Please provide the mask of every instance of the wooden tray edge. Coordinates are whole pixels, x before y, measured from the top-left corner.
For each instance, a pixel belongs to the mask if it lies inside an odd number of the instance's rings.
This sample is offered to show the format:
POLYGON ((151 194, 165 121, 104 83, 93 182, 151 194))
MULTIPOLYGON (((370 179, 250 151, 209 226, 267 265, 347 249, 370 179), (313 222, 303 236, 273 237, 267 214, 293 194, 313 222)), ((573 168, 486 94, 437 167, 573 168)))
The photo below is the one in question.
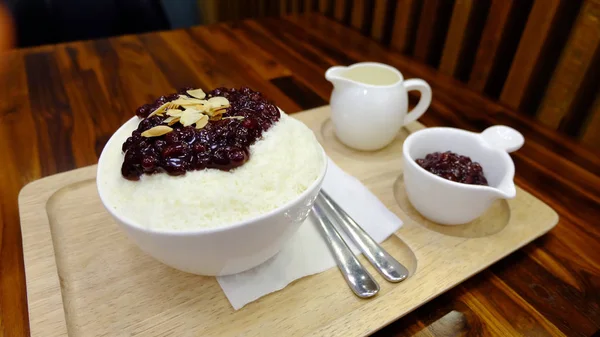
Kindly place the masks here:
POLYGON ((52 258, 51 265, 45 275, 45 280, 52 282, 46 292, 52 295, 38 296, 32 292, 32 275, 35 274, 33 262, 36 251, 33 247, 45 247, 42 253, 54 255, 54 245, 51 234, 43 236, 43 244, 38 240, 32 241, 29 235, 33 230, 27 223, 36 223, 36 221, 31 221, 24 213, 25 206, 29 203, 45 206, 35 216, 50 233, 50 226, 45 207, 50 198, 59 190, 66 186, 82 181, 94 178, 96 173, 96 165, 86 167, 64 172, 39 179, 27 184, 19 191, 18 200, 25 274, 30 332, 31 336, 68 336, 66 317, 56 260, 52 258), (35 303, 43 303, 45 300, 51 303, 39 307, 35 303), (50 311, 60 311, 54 315, 46 316, 50 311), (48 325, 54 326, 51 332, 46 329, 48 325), (38 317, 47 317, 39 322, 38 317), (54 308, 48 308, 50 304, 54 303, 54 308))

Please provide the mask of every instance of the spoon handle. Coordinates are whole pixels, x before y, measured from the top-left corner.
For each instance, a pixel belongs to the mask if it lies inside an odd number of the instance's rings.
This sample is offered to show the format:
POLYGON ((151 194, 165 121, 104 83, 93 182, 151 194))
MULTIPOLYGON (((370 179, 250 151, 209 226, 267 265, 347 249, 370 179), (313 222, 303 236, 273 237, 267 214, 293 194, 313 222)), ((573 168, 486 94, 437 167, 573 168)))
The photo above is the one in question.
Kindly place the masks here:
POLYGON ((316 204, 320 205, 322 201, 326 205, 325 209, 330 212, 330 217, 339 221, 342 229, 359 248, 371 263, 388 282, 399 282, 405 280, 409 274, 408 270, 385 250, 362 229, 336 202, 332 200, 330 196, 322 190, 317 198, 316 204))
POLYGON ((315 204, 311 215, 316 221, 323 233, 327 243, 331 251, 344 278, 351 289, 358 297, 364 298, 368 298, 377 294, 379 290, 379 285, 357 259, 325 214, 320 206, 315 204))

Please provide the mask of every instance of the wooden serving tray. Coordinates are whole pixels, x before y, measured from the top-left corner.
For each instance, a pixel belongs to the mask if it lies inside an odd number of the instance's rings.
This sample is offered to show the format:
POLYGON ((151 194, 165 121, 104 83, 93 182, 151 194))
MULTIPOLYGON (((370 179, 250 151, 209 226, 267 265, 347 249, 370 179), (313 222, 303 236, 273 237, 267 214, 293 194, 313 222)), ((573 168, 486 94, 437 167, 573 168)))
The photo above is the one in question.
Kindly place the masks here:
POLYGON ((380 293, 372 299, 362 300, 353 295, 336 268, 298 280, 282 290, 262 298, 237 311, 233 310, 214 278, 188 274, 169 268, 143 253, 126 238, 101 205, 95 186, 96 166, 83 168, 38 180, 24 187, 19 197, 31 332, 32 336, 188 336, 192 335, 215 336, 301 336, 357 336, 372 333, 425 303, 548 231, 556 225, 559 217, 551 208, 519 188, 514 200, 497 202, 479 219, 463 226, 441 226, 423 219, 412 207, 405 196, 402 177, 401 144, 408 134, 424 127, 416 122, 403 129, 394 143, 378 152, 357 152, 346 147, 334 138, 327 106, 293 115, 313 129, 329 155, 341 168, 358 178, 406 223, 382 245, 410 269, 412 275, 402 283, 391 284, 382 279, 361 256, 362 261, 382 287, 380 293))

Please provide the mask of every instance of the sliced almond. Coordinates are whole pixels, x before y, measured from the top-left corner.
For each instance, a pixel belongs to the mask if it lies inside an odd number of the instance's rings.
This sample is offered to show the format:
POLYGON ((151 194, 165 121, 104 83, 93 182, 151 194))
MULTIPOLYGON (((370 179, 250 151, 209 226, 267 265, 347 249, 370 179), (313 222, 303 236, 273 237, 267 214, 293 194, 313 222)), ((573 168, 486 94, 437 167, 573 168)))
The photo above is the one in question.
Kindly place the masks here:
POLYGON ((227 108, 221 108, 219 109, 211 109, 205 112, 209 117, 212 117, 224 114, 225 113, 226 113, 227 108))
POLYGON ((167 109, 171 107, 172 103, 173 102, 166 102, 151 113, 148 117, 151 117, 155 115, 162 115, 167 109))
POLYGON ((222 119, 233 119, 242 120, 246 117, 242 116, 230 116, 228 117, 222 117, 222 119))
POLYGON ((171 127, 163 125, 159 125, 145 131, 141 134, 141 136, 146 137, 154 137, 161 136, 168 133, 174 131, 171 127))
POLYGON ((216 109, 212 111, 213 115, 221 115, 227 112, 227 108, 222 108, 220 109, 216 109))
POLYGON ((170 109, 166 111, 166 114, 169 116, 175 116, 180 117, 182 115, 183 111, 178 109, 170 109))
POLYGON ((185 98, 180 98, 170 102, 172 103, 180 106, 184 106, 200 105, 204 105, 208 104, 206 100, 203 100, 192 98, 183 99, 185 98))
POLYGON ((169 125, 169 126, 173 125, 179 121, 180 119, 180 117, 178 116, 169 116, 171 117, 167 117, 163 122, 164 123, 169 125))
POLYGON ((193 90, 189 90, 188 89, 187 94, 195 98, 203 100, 206 96, 206 93, 201 89, 195 89, 193 90))
POLYGON ((208 100, 208 105, 209 105, 214 108, 225 107, 229 107, 230 104, 226 97, 216 96, 218 97, 213 97, 208 100))
POLYGON ((200 112, 196 110, 192 109, 186 109, 181 116, 180 121, 180 123, 184 126, 188 126, 193 124, 200 120, 204 115, 200 112))
POLYGON ((207 105, 193 105, 185 108, 189 108, 197 110, 201 112, 205 112, 209 110, 209 106, 207 105))
POLYGON ((202 115, 200 119, 196 122, 196 129, 201 129, 205 127, 208 123, 209 119, 207 115, 202 115))

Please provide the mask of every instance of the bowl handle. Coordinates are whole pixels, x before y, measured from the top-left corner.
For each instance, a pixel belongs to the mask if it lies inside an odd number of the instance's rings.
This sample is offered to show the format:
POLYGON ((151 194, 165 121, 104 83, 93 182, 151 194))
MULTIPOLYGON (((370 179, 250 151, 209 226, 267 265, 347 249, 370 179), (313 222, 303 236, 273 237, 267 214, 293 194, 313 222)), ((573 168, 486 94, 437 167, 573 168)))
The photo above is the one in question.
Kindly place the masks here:
POLYGON ((488 128, 483 131, 480 135, 491 147, 503 150, 510 153, 515 151, 519 149, 523 146, 524 142, 524 138, 522 134, 516 130, 510 127, 501 125, 497 125, 488 128))

